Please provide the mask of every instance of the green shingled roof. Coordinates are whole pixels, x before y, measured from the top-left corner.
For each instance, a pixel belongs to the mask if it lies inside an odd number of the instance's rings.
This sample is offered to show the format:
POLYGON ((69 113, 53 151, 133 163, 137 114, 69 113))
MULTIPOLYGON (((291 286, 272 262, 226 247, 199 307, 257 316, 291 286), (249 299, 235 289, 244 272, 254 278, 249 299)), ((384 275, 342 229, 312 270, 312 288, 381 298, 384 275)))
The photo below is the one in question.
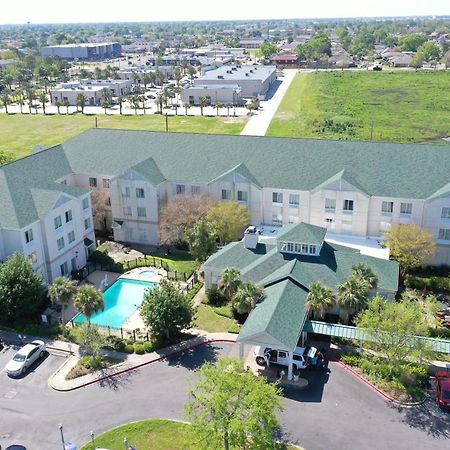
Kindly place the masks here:
POLYGON ((323 241, 326 234, 326 228, 321 227, 309 224, 303 222, 301 223, 284 225, 278 234, 277 239, 281 241, 306 244, 321 245, 323 241))
POLYGON ((130 169, 142 176, 142 177, 155 187, 165 181, 165 179, 163 175, 156 164, 153 158, 149 158, 131 167, 130 169))
POLYGON ((250 314, 240 332, 238 341, 249 340, 253 337, 258 338, 260 342, 264 342, 264 336, 268 337, 277 342, 288 349, 292 349, 296 347, 301 332, 305 321, 307 312, 305 306, 307 295, 307 291, 291 280, 288 279, 273 285, 265 289, 266 297, 250 314))

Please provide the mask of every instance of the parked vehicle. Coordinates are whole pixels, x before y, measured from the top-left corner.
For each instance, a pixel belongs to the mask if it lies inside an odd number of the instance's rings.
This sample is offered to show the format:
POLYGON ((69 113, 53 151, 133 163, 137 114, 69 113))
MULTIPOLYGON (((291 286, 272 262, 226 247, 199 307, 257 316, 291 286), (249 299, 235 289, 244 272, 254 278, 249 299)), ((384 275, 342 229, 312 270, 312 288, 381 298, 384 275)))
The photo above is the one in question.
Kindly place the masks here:
POLYGON ((450 372, 439 371, 435 375, 435 386, 437 401, 438 405, 442 408, 450 410, 450 372))
MULTIPOLYGON (((256 363, 261 366, 269 366, 271 363, 286 366, 289 364, 289 360, 288 351, 273 349, 267 347, 257 346, 254 351, 254 355, 256 363)), ((293 354, 293 367, 295 367, 299 370, 304 369, 310 365, 312 358, 314 358, 317 352, 316 347, 296 347, 293 354)))
POLYGON ((43 357, 45 353, 45 343, 40 340, 35 340, 21 348, 6 365, 6 371, 8 375, 15 376, 25 374, 29 367, 38 359, 43 357))

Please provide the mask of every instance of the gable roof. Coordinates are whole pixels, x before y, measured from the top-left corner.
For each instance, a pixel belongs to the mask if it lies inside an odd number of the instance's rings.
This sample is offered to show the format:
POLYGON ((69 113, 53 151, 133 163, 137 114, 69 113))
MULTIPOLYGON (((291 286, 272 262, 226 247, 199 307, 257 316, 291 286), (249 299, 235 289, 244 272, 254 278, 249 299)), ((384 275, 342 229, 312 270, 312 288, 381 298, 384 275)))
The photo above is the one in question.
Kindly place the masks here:
POLYGON ((313 192, 325 189, 332 183, 337 182, 345 181, 367 195, 367 193, 363 187, 355 179, 349 171, 350 170, 343 169, 314 188, 313 192))
POLYGON ((150 157, 135 165, 129 169, 132 170, 143 177, 147 181, 154 186, 156 186, 160 184, 166 180, 165 178, 156 164, 153 158, 150 157))
POLYGON ((209 184, 210 184, 225 178, 229 175, 232 174, 238 174, 249 181, 253 184, 260 188, 262 187, 260 183, 258 181, 249 170, 245 164, 241 163, 236 166, 210 181, 209 184))
POLYGON ((326 234, 326 228, 305 223, 301 222, 302 223, 284 225, 281 229, 277 236, 277 240, 282 241, 297 243, 311 244, 320 245, 322 244, 326 234))
POLYGON ((239 334, 238 341, 251 341, 253 337, 259 342, 274 342, 280 348, 292 349, 296 346, 306 318, 307 312, 305 307, 307 296, 307 291, 299 286, 292 280, 288 279, 270 286, 265 289, 266 297, 249 315, 239 334))

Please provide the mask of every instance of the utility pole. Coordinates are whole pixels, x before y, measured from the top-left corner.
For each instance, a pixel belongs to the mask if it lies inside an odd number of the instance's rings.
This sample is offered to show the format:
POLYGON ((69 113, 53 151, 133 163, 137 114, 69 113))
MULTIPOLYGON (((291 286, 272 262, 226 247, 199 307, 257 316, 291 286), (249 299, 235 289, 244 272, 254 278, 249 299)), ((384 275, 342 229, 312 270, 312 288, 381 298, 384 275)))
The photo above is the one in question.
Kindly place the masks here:
POLYGON ((374 124, 374 120, 372 120, 371 124, 370 139, 372 142, 373 138, 374 124))
POLYGON ((170 131, 169 130, 168 119, 168 115, 166 112, 165 117, 165 124, 166 132, 170 131))
POLYGON ((98 124, 97 115, 95 118, 95 128, 98 128, 98 124))

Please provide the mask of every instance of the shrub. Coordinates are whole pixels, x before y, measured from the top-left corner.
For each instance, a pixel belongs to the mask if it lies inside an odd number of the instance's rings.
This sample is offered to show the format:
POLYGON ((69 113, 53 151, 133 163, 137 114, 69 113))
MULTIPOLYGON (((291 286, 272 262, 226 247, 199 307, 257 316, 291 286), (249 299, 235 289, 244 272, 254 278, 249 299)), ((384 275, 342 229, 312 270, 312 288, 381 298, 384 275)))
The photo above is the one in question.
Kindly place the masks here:
POLYGON ((435 291, 446 292, 450 292, 450 278, 448 277, 439 276, 423 277, 409 275, 405 277, 404 283, 406 287, 423 290, 423 289, 427 289, 435 291))
POLYGON ((153 351, 154 347, 152 343, 150 342, 146 342, 143 344, 143 348, 146 353, 149 353, 153 351))
POLYGON ((224 305, 226 306, 219 306, 213 307, 214 312, 219 315, 230 319, 233 319, 233 313, 231 309, 228 305, 224 305))
POLYGON ((83 356, 80 360, 80 364, 87 369, 95 369, 101 367, 101 358, 99 358, 89 355, 85 355, 87 356, 83 356))
POLYGON ((234 322, 229 326, 228 331, 229 333, 233 333, 238 334, 240 331, 240 325, 238 323, 234 322))
POLYGON ((125 346, 125 349, 124 349, 126 353, 130 353, 128 354, 134 353, 135 349, 134 345, 132 344, 127 343, 125 346))
POLYGON ((106 343, 105 347, 116 351, 123 352, 125 348, 125 342, 117 336, 111 336, 113 335, 106 337, 106 343))
POLYGON ((212 306, 223 306, 227 301, 226 297, 216 285, 213 285, 207 292, 207 294, 208 304, 212 306))
POLYGON ((145 353, 144 346, 143 344, 139 343, 135 343, 134 346, 134 352, 139 355, 141 355, 145 353))
POLYGON ((203 283, 201 282, 197 282, 193 287, 186 295, 187 298, 191 300, 195 297, 195 295, 199 292, 203 285, 203 283))
POLYGON ((345 354, 341 356, 340 360, 344 363, 351 366, 359 366, 359 365, 361 361, 361 355, 345 354))

